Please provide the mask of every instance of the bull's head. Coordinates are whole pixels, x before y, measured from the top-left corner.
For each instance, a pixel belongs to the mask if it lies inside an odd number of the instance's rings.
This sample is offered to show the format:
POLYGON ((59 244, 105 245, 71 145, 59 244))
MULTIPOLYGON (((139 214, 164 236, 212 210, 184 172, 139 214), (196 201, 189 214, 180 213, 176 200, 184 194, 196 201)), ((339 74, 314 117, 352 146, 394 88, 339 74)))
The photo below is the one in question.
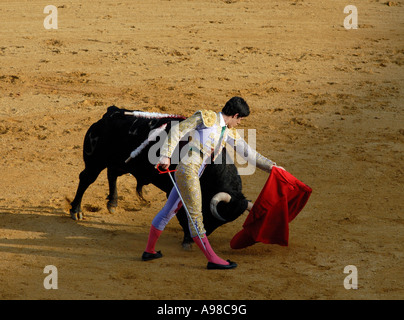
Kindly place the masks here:
MULTIPOLYGON (((224 222, 229 222, 229 220, 227 220, 219 214, 218 209, 218 204, 221 202, 230 203, 231 199, 232 199, 230 194, 225 192, 218 192, 211 200, 210 205, 210 209, 213 216, 217 219, 224 222)), ((248 201, 247 208, 248 211, 250 211, 253 205, 252 201, 248 201)))

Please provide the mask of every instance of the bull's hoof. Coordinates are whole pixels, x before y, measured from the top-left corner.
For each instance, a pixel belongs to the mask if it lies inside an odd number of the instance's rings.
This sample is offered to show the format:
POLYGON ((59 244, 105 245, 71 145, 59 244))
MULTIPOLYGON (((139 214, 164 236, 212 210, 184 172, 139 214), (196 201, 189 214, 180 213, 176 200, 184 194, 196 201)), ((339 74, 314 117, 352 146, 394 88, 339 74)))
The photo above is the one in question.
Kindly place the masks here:
POLYGON ((192 243, 187 242, 183 242, 182 244, 182 248, 187 251, 191 251, 192 249, 192 243))
POLYGON ((118 205, 114 204, 108 202, 107 204, 107 208, 110 214, 114 214, 116 211, 117 206, 118 205))
POLYGON ((83 219, 83 215, 82 211, 75 212, 74 210, 70 210, 70 214, 72 219, 75 220, 81 220, 83 219))

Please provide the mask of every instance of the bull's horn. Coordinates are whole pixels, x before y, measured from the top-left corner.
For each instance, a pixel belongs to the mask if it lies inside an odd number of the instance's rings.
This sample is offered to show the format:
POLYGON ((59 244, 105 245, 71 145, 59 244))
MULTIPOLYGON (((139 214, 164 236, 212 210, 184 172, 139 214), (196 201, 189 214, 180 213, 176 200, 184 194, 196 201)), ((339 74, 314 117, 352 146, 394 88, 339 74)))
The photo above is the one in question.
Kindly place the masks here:
POLYGON ((217 206, 219 202, 223 201, 227 203, 230 202, 231 198, 231 196, 227 193, 223 192, 219 192, 213 197, 210 203, 210 209, 214 217, 221 221, 226 222, 226 220, 221 217, 218 213, 217 210, 217 206))
POLYGON ((253 205, 254 204, 250 201, 248 201, 248 205, 246 210, 249 211, 252 209, 253 205))

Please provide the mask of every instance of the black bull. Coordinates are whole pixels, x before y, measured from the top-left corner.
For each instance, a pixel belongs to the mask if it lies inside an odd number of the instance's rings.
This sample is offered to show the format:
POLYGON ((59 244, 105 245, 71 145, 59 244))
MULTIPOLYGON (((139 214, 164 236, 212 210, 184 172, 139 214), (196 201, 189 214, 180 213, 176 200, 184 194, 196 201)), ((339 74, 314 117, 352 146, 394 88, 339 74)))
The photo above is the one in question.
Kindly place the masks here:
MULTIPOLYGON (((81 203, 84 192, 97 178, 101 171, 107 168, 107 174, 109 185, 109 194, 107 198, 107 206, 110 213, 114 212, 118 203, 117 184, 117 177, 130 172, 137 180, 136 192, 143 201, 142 187, 151 183, 163 191, 168 196, 173 186, 168 174, 159 174, 148 158, 149 149, 157 142, 153 141, 136 157, 125 163, 131 152, 147 139, 150 131, 167 123, 166 132, 170 130, 173 117, 153 118, 135 117, 124 113, 132 111, 111 106, 99 121, 91 125, 85 136, 83 148, 83 155, 85 168, 79 175, 80 180, 76 195, 71 204, 70 214, 74 220, 82 219, 81 203)), ((213 163, 207 165, 200 179, 202 195, 202 208, 204 225, 208 236, 220 226, 237 218, 246 210, 249 204, 242 192, 242 183, 236 167, 232 162, 226 163, 227 154, 225 150, 218 156, 222 159, 221 164, 213 163), (229 202, 223 201, 218 203, 216 207, 219 218, 213 215, 210 208, 212 198, 222 191, 232 196, 229 202)), ((178 220, 184 231, 184 246, 192 242, 190 235, 186 213, 182 207, 176 215, 178 220)), ((173 120, 181 121, 185 118, 181 117, 173 120)), ((174 163, 169 169, 175 169, 174 163)))

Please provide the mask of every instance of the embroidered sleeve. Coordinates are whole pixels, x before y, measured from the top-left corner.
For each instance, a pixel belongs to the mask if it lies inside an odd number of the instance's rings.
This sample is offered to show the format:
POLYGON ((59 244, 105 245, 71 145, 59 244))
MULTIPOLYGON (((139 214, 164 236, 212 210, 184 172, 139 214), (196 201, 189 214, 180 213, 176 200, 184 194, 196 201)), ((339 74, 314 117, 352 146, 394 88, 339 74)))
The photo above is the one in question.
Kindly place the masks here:
POLYGON ((240 136, 235 128, 229 130, 227 141, 243 159, 254 165, 258 168, 267 172, 271 172, 272 166, 276 165, 276 163, 270 160, 253 149, 248 145, 244 139, 240 136))
POLYGON ((171 158, 174 151, 176 147, 179 142, 185 135, 194 130, 203 123, 201 114, 198 110, 195 114, 181 122, 173 126, 170 131, 161 148, 160 153, 161 156, 165 156, 171 158))

